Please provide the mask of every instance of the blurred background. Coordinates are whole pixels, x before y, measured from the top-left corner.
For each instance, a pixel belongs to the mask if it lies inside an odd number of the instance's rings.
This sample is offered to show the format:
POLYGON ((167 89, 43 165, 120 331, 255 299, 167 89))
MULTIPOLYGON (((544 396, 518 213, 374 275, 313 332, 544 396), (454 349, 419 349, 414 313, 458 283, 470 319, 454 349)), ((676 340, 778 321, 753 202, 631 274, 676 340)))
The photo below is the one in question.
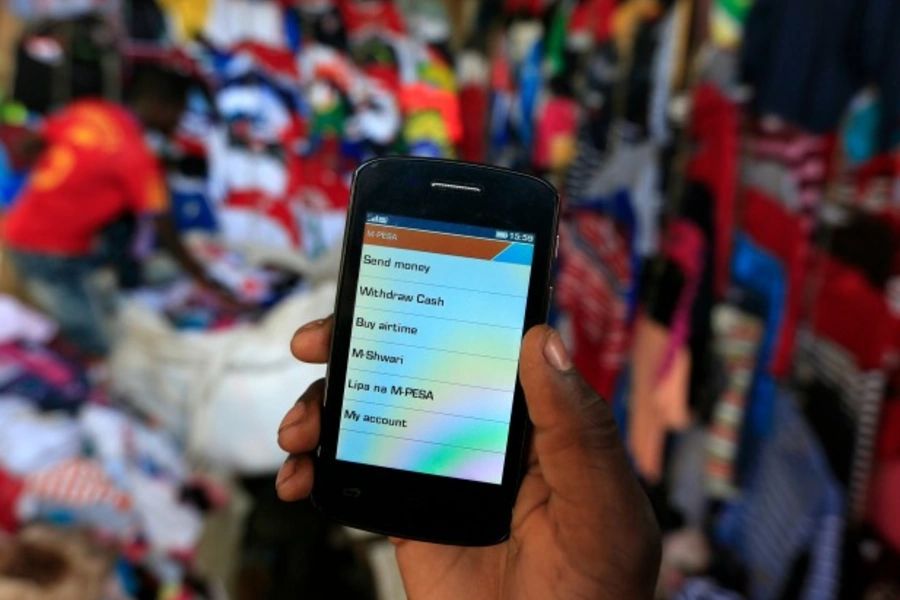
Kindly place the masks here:
POLYGON ((0 4, 0 600, 403 599, 393 551, 388 541, 329 523, 307 504, 285 505, 275 497, 274 476, 284 457, 275 442, 280 419, 301 392, 325 370, 293 362, 287 344, 296 327, 331 311, 351 174, 367 158, 396 154, 456 158, 533 172, 558 186, 565 206, 552 316, 586 378, 609 402, 665 535, 659 599, 900 599, 900 195, 897 147, 900 119, 900 3, 887 0, 7 0, 0 4))

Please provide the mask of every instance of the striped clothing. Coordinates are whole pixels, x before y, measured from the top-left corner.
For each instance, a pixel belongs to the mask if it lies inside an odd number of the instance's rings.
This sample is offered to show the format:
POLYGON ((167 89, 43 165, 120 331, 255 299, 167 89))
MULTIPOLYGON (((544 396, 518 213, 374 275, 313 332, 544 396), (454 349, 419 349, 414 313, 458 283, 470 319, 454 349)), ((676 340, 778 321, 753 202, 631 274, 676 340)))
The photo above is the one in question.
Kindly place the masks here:
POLYGON ((573 219, 562 224, 560 232, 560 270, 556 284, 556 299, 558 307, 569 315, 575 324, 573 360, 594 388, 606 398, 611 398, 622 369, 626 361, 629 344, 626 298, 631 287, 632 273, 627 247, 612 221, 607 217, 586 211, 576 214, 573 219))
POLYGON ((878 430, 879 420, 886 384, 886 373, 881 370, 860 371, 855 360, 849 352, 835 343, 804 330, 799 339, 799 369, 807 369, 814 377, 835 388, 840 392, 843 407, 855 425, 855 438, 849 489, 849 505, 851 517, 858 522, 864 516, 878 430))
POLYGON ((715 407, 708 435, 706 468, 708 493, 710 497, 723 499, 731 497, 736 493, 736 474, 735 463, 737 459, 739 439, 744 417, 744 412, 762 338, 764 327, 760 319, 729 305, 721 305, 715 309, 712 319, 715 338, 715 349, 724 366, 726 385, 715 407))
POLYGON ((727 508, 720 523, 720 533, 728 537, 747 565, 752 600, 774 600, 780 596, 788 582, 794 563, 808 550, 810 554, 810 564, 799 599, 804 600, 818 600, 834 598, 839 586, 843 529, 844 500, 842 490, 831 471, 818 440, 805 421, 795 404, 794 398, 784 392, 776 396, 774 428, 771 436, 764 441, 758 466, 740 500, 727 508))

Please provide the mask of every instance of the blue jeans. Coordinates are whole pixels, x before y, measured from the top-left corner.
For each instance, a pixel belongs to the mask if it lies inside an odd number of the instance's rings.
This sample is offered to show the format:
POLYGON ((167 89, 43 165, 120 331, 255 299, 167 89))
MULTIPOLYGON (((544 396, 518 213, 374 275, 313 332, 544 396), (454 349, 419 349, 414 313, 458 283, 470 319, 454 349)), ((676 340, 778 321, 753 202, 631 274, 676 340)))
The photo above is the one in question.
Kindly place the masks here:
POLYGON ((58 322, 61 332, 65 338, 90 356, 106 356, 111 348, 108 328, 108 314, 114 305, 114 299, 97 284, 98 264, 93 257, 67 257, 23 252, 10 249, 9 254, 26 293, 35 304, 58 322))

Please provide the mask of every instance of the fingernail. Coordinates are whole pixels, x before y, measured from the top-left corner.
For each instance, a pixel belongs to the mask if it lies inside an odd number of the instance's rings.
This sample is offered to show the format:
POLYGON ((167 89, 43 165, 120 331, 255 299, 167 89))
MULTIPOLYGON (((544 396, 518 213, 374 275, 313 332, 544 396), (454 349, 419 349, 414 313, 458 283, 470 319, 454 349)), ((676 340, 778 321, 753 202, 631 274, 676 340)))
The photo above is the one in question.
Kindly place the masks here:
POLYGON ((553 331, 548 337, 545 343, 544 352, 545 359, 555 368, 560 371, 568 371, 573 368, 573 364, 562 340, 558 333, 553 331))
POLYGON ((294 460, 294 457, 289 457, 282 466, 278 474, 276 481, 276 488, 279 488, 295 474, 297 466, 296 460, 294 460))
POLYGON ((278 430, 278 435, 284 430, 292 427, 300 423, 304 417, 307 409, 305 402, 298 401, 293 408, 291 408, 284 418, 278 430))
POLYGON ((314 330, 320 328, 324 325, 325 321, 324 319, 319 319, 308 323, 302 326, 298 331, 309 331, 314 330))

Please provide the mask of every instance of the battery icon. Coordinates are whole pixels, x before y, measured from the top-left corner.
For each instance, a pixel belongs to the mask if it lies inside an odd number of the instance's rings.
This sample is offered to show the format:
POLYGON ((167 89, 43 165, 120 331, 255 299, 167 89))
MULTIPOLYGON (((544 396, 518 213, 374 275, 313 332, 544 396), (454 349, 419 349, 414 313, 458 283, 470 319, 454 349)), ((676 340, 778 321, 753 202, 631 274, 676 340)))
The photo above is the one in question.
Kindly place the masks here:
POLYGON ((501 239, 505 240, 509 239, 509 232, 501 231, 497 231, 496 236, 497 239, 501 239))

